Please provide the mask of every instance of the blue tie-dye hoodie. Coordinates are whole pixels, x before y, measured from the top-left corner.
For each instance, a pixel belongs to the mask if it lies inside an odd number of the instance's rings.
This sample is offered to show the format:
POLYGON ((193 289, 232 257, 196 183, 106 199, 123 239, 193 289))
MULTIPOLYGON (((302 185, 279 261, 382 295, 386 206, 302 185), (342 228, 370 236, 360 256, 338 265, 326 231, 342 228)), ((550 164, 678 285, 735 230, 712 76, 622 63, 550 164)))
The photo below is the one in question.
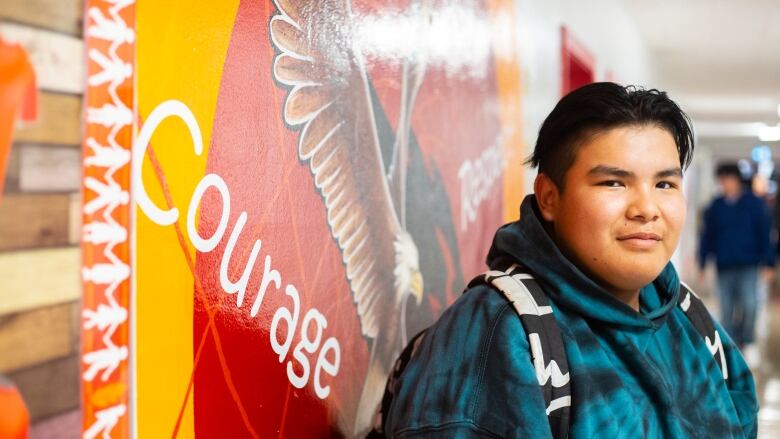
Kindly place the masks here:
MULTIPOLYGON (((491 269, 503 269, 512 263, 520 263, 542 284, 550 299, 568 357, 572 389, 570 438, 755 438, 757 429, 757 404, 753 377, 732 340, 718 327, 726 355, 729 377, 725 380, 701 336, 678 306, 679 280, 674 267, 669 263, 654 282, 640 291, 640 313, 618 300, 586 276, 562 255, 539 221, 534 196, 528 196, 521 207, 521 219, 498 229, 487 261, 491 269)), ((511 304, 498 292, 484 285, 470 289, 451 306, 430 329, 400 378, 400 386, 389 410, 384 432, 390 437, 481 437, 550 438, 551 434, 540 389, 531 361, 526 334, 511 304)))

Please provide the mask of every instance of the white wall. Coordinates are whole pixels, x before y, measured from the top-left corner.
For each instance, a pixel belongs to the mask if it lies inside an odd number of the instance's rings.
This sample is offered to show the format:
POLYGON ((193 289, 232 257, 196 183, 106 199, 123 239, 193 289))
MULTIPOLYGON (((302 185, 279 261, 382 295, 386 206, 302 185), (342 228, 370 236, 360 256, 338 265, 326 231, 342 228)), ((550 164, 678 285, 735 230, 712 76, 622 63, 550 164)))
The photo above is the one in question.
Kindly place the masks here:
MULTIPOLYGON (((596 61, 596 80, 607 80, 608 75, 619 83, 661 88, 657 71, 648 48, 641 38, 639 31, 625 6, 619 0, 594 0, 586 2, 574 0, 517 0, 515 4, 518 24, 518 46, 522 75, 524 140, 528 156, 532 152, 540 125, 560 98, 561 84, 561 26, 566 26, 572 37, 589 51, 596 61)), ((684 280, 696 282, 695 256, 698 243, 698 212, 711 195, 711 176, 712 158, 707 148, 701 148, 696 154, 694 164, 686 175, 686 192, 688 196, 688 219, 684 227, 680 244, 673 260, 684 280)), ((533 192, 534 170, 527 170, 524 179, 524 187, 527 193, 533 192)))
MULTIPOLYGON (((576 0, 516 0, 515 5, 517 17, 519 54, 522 73, 523 105, 524 118, 523 122, 524 138, 528 155, 532 151, 540 125, 560 97, 561 83, 561 25, 566 26, 573 37, 593 55, 596 61, 596 80, 605 80, 608 70, 616 80, 625 84, 634 84, 653 87, 656 76, 650 60, 650 55, 625 7, 618 0, 594 0, 585 2, 576 0)), ((535 171, 525 172, 524 186, 527 192, 531 193, 535 171)))
POLYGON ((714 175, 714 162, 712 150, 706 147, 702 147, 701 140, 697 138, 693 161, 684 174, 684 187, 687 200, 687 217, 682 231, 679 245, 673 260, 682 280, 692 286, 697 293, 705 296, 709 295, 712 284, 708 281, 702 282, 698 275, 697 256, 702 216, 704 208, 708 205, 715 193, 714 175))

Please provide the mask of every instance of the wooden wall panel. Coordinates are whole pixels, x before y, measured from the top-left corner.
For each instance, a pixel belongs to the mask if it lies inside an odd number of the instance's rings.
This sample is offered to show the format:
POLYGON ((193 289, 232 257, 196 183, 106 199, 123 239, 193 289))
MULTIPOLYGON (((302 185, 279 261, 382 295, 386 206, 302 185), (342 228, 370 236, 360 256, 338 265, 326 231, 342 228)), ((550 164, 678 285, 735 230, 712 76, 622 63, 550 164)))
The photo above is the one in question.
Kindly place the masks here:
POLYGON ((70 342, 71 340, 70 352, 79 353, 81 346, 82 313, 83 302, 80 296, 78 300, 71 302, 69 319, 70 323, 70 342))
POLYGON ((0 16, 9 20, 54 30, 76 36, 81 36, 82 30, 83 0, 1 0, 0 5, 0 16))
POLYGON ((80 271, 80 248, 75 247, 7 252, 0 253, 0 281, 3 285, 0 289, 0 315, 13 312, 32 309, 37 307, 73 301, 79 299, 81 294, 80 271))
POLYGON ((76 352, 73 338, 74 334, 73 327, 78 327, 78 321, 74 319, 74 310, 80 310, 80 301, 74 301, 68 303, 35 309, 30 311, 14 313, 0 316, 0 354, 0 372, 6 372, 30 366, 65 356, 76 352))
POLYGON ((71 198, 70 194, 29 194, 18 193, 7 194, 0 199, 0 251, 50 246, 64 246, 70 244, 70 223, 71 198))
POLYGON ((72 355, 28 368, 15 371, 6 375, 17 386, 29 409, 31 418, 34 421, 72 409, 79 407, 79 396, 80 382, 79 378, 80 360, 79 355, 72 355))
POLYGON ((81 136, 81 97, 76 95, 42 92, 38 96, 38 116, 35 122, 18 126, 14 133, 15 142, 60 144, 71 145, 80 145, 82 141, 81 136))
POLYGON ((12 146, 6 170, 5 181, 3 192, 5 193, 18 191, 19 185, 19 170, 20 164, 18 147, 12 146))
POLYGON ((68 230, 68 243, 71 245, 79 245, 80 243, 82 224, 82 199, 80 191, 69 195, 69 207, 68 230))
POLYGON ((82 93, 85 85, 85 53, 82 39, 84 12, 84 0, 0 0, 0 35, 6 40, 18 42, 25 48, 35 69, 39 91, 37 121, 17 127, 6 176, 5 193, 0 200, 0 368, 19 388, 29 408, 33 422, 80 406, 80 330, 81 316, 80 251, 79 247, 80 223, 82 93))
POLYGON ((39 88, 45 90, 78 94, 83 92, 84 86, 84 47, 81 39, 63 34, 10 23, 0 23, 0 34, 6 40, 20 43, 27 51, 36 73, 36 77, 39 88))
POLYGON ((19 190, 25 192, 73 192, 81 189, 81 149, 73 147, 59 147, 35 145, 24 145, 19 148, 20 159, 19 180, 19 190))

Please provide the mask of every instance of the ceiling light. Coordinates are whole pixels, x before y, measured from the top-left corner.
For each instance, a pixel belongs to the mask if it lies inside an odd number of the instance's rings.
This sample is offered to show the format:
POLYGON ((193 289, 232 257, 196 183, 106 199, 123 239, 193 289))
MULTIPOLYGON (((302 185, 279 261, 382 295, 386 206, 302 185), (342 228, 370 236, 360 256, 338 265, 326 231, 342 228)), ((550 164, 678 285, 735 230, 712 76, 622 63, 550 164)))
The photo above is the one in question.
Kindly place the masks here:
POLYGON ((760 127, 758 131, 758 136, 760 141, 765 142, 780 141, 780 125, 774 126, 769 126, 763 125, 765 126, 760 127))

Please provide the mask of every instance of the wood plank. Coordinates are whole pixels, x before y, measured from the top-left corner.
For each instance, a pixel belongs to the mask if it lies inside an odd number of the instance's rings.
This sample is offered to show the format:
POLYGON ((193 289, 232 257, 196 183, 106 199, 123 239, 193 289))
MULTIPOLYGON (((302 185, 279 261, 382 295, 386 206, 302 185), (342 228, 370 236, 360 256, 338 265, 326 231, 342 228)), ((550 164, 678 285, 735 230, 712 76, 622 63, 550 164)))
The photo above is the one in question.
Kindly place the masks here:
POLYGON ((70 194, 69 207, 68 232, 68 244, 72 245, 76 245, 80 244, 82 225, 82 197, 80 192, 75 192, 70 194))
POLYGON ((73 317, 74 309, 80 309, 80 301, 74 301, 68 303, 0 316, 0 350, 3 354, 0 358, 0 372, 6 372, 42 363, 78 352, 74 347, 73 336, 73 317))
POLYGON ((27 124, 19 124, 14 133, 14 142, 78 145, 82 144, 81 127, 81 117, 82 101, 81 96, 46 92, 40 92, 38 96, 38 116, 35 122, 27 124))
POLYGON ((81 346, 82 316, 82 307, 83 305, 81 297, 79 299, 73 302, 70 311, 69 321, 70 323, 70 332, 71 350, 68 352, 80 352, 81 346))
POLYGON ((42 419, 78 407, 80 403, 80 381, 79 377, 80 361, 79 353, 27 368, 15 371, 6 375, 17 386, 29 410, 32 421, 42 419))
POLYGON ((83 0, 3 0, 0 4, 0 17, 13 21, 32 25, 78 36, 82 35, 83 0))
POLYGON ((0 253, 0 281, 3 285, 0 289, 0 315, 50 305, 73 301, 79 299, 81 294, 80 271, 80 248, 76 247, 61 248, 38 250, 30 250, 0 253))
POLYGON ((81 149, 74 147, 56 146, 24 145, 19 148, 20 158, 19 190, 23 192, 73 192, 81 189, 81 149))
POLYGON ((43 30, 21 25, 4 22, 0 24, 0 33, 6 41, 16 42, 22 45, 28 53, 31 62, 34 68, 39 89, 59 92, 79 94, 83 93, 85 82, 85 74, 84 45, 81 39, 55 32, 43 30))
POLYGON ((68 245, 70 236, 69 223, 71 198, 70 194, 34 194, 16 193, 6 195, 0 199, 0 251, 51 246, 61 246, 68 245))
POLYGON ((12 145, 5 176, 5 183, 3 189, 4 193, 16 192, 19 188, 19 173, 20 161, 19 159, 20 155, 18 151, 19 147, 12 145))

